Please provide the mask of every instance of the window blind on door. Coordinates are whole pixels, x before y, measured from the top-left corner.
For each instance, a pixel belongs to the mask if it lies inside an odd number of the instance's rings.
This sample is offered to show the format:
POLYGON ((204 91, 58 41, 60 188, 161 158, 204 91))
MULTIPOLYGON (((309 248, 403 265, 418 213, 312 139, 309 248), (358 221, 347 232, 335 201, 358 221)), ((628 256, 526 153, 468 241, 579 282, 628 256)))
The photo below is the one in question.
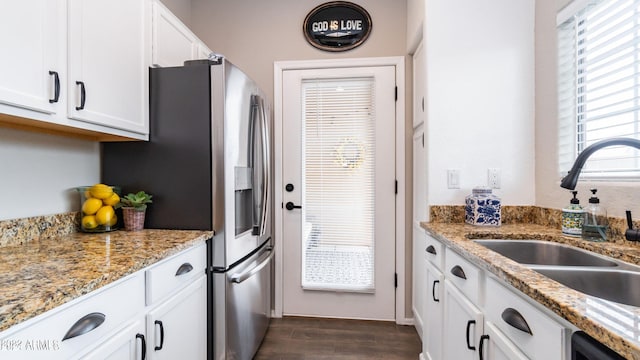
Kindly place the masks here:
MULTIPOLYGON (((640 139, 640 0, 616 0, 612 1, 583 1, 584 6, 558 26, 558 81, 560 137, 559 148, 559 164, 563 173, 569 170, 575 157, 588 146, 599 140, 611 137, 627 137, 640 139)), ((598 151, 591 156, 582 171, 584 177, 592 178, 621 179, 640 178, 640 152, 630 147, 608 147, 598 151)))
POLYGON ((350 78, 330 80, 305 80, 302 85, 303 117, 302 137, 303 215, 302 259, 303 265, 302 288, 312 290, 374 292, 374 211, 375 207, 374 148, 375 129, 374 78, 350 78))

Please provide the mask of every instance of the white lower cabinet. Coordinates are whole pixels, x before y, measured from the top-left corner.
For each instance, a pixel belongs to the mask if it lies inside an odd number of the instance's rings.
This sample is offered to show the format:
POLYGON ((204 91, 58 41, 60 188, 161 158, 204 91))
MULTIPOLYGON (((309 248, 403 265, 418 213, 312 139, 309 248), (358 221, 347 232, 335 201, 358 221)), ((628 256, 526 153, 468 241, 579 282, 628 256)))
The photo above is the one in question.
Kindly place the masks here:
POLYGON ((483 315, 480 309, 468 299, 447 279, 444 287, 445 291, 444 320, 443 359, 476 359, 478 356, 478 349, 480 337, 483 333, 483 315))
POLYGON ((109 337, 99 346, 88 353, 79 357, 85 359, 126 360, 146 359, 146 335, 144 319, 141 315, 139 318, 131 322, 124 327, 118 330, 113 336, 109 337))
POLYGON ((106 286, 4 331, 0 333, 0 358, 23 360, 49 359, 53 360, 86 359, 187 359, 194 360, 205 359, 207 350, 206 338, 207 327, 206 290, 207 286, 205 270, 206 262, 206 245, 202 244, 186 250, 106 286), (153 303, 145 294, 166 294, 153 303), (154 293, 150 287, 159 288, 154 293), (8 346, 13 346, 10 351, 6 352, 8 346), (162 284, 172 284, 169 288, 162 284))
POLYGON ((479 348, 480 359, 493 360, 528 360, 529 358, 525 355, 490 321, 485 321, 485 335, 482 335, 479 348))
MULTIPOLYGON (((48 359, 74 359, 107 341, 117 329, 144 310, 144 275, 137 273, 99 290, 79 298, 0 333, 0 342, 16 344, 16 349, 10 353, 12 359, 40 359, 44 357, 48 359)), ((2 352, 2 356, 7 354, 2 352)))
POLYGON ((425 273, 423 343, 423 358, 431 360, 467 359, 516 360, 524 359, 543 360, 570 360, 569 349, 570 325, 563 325, 564 321, 518 291, 496 279, 493 275, 481 269, 450 248, 446 247, 439 241, 426 234, 425 273))
POLYGON ((423 354, 425 358, 430 360, 443 359, 443 352, 442 348, 443 344, 444 299, 444 276, 440 270, 430 262, 426 261, 426 287, 424 313, 425 320, 423 330, 423 354))
POLYGON ((563 359, 566 355, 566 346, 569 335, 569 330, 553 319, 543 313, 523 298, 494 279, 489 277, 486 284, 486 300, 485 313, 487 321, 492 323, 511 343, 516 345, 529 359, 563 359))
POLYGON ((203 275, 178 293, 151 310, 147 316, 147 335, 148 359, 205 359, 207 350, 206 337, 206 276, 203 275))

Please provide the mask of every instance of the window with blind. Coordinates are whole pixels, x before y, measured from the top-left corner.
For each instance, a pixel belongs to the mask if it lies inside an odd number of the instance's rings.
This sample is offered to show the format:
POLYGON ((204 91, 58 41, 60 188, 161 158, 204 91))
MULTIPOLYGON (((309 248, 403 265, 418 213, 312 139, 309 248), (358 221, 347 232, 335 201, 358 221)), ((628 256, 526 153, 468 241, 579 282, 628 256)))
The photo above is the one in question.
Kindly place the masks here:
POLYGON ((374 151, 375 126, 374 115, 374 78, 354 78, 330 80, 305 80, 302 85, 303 103, 302 151, 303 201, 302 217, 303 221, 302 288, 309 290, 374 292, 374 210, 375 206, 374 151))
MULTIPOLYGON (((611 0, 605 1, 575 0, 558 14, 558 89, 559 141, 559 169, 562 175, 566 174, 578 154, 593 142, 612 137, 626 137, 640 139, 640 0, 611 0)), ((620 180, 640 179, 640 152, 630 147, 608 147, 595 152, 589 159, 582 171, 582 178, 620 180)))

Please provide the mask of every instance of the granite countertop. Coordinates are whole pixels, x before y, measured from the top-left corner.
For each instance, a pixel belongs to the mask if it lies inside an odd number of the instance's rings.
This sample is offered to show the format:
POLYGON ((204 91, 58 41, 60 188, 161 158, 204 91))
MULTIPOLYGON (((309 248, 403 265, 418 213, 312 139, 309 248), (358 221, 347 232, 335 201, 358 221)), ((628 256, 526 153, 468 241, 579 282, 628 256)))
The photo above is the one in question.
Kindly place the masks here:
POLYGON ((137 232, 118 231, 107 233, 74 233, 50 238, 34 240, 21 244, 0 247, 0 332, 22 322, 115 281, 155 263, 162 259, 205 241, 212 236, 212 232, 204 231, 160 230, 145 230, 137 232))
POLYGON ((529 239, 538 239, 564 243, 589 250, 634 264, 640 264, 640 248, 621 243, 597 243, 584 241, 579 238, 563 236, 559 229, 547 226, 527 224, 509 224, 498 227, 480 227, 456 223, 430 223, 424 222, 420 225, 432 236, 462 255, 477 266, 494 274, 525 294, 628 359, 640 359, 640 307, 628 306, 588 296, 560 284, 529 268, 469 240, 472 239, 490 238, 529 239))

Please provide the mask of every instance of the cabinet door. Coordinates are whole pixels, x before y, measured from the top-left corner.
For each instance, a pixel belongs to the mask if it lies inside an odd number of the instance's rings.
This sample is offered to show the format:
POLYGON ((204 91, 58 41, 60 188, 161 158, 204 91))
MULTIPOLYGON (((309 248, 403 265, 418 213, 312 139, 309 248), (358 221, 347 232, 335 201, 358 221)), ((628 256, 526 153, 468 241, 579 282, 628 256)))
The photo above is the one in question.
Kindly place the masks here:
POLYGON ((421 43, 416 50, 413 56, 413 85, 414 83, 413 92, 413 126, 414 128, 423 123, 425 119, 425 114, 426 74, 426 63, 423 48, 423 44, 421 43))
POLYGON ((182 66, 184 61, 192 59, 197 50, 196 38, 186 26, 172 13, 158 1, 153 2, 153 24, 152 47, 152 62, 154 66, 161 67, 182 66))
POLYGON ((206 276, 202 276, 178 293, 149 312, 147 316, 147 332, 148 336, 147 347, 147 353, 148 359, 205 359, 207 354, 206 333, 206 276))
POLYGON ((426 183, 426 158, 424 126, 421 126, 414 131, 413 140, 413 219, 415 224, 427 220, 427 203, 426 192, 427 188, 426 183))
POLYGON ((478 358, 478 348, 480 336, 483 334, 483 315, 477 307, 471 302, 447 280, 445 281, 444 332, 444 348, 442 359, 455 359, 459 360, 468 359, 470 360, 478 358))
POLYGON ((416 329, 422 339, 424 322, 425 322, 424 309, 424 297, 426 284, 425 279, 426 275, 424 253, 426 232, 414 223, 413 230, 413 287, 412 300, 413 304, 412 308, 413 310, 416 329))
POLYGON ((143 317, 130 323, 126 326, 116 332, 113 336, 109 337, 99 346, 87 354, 79 357, 85 359, 123 360, 136 360, 143 359, 146 351, 144 347, 146 345, 145 326, 143 317))
POLYGON ((148 68, 149 62, 147 49, 150 42, 150 0, 68 0, 68 7, 68 56, 68 116, 74 119, 142 134, 148 134, 148 68))
POLYGON ((15 106, 50 114, 56 113, 56 104, 59 99, 60 87, 61 64, 58 59, 59 53, 63 51, 63 44, 57 43, 61 36, 59 26, 60 16, 59 11, 62 7, 63 2, 56 0, 22 0, 20 1, 3 1, 0 5, 0 44, 2 44, 2 56, 0 56, 0 102, 15 106))
POLYGON ((443 332, 444 310, 444 275, 428 261, 425 261, 426 274, 425 305, 424 313, 425 320, 423 340, 423 353, 426 359, 435 360, 443 359, 443 332))
POLYGON ((485 324, 485 329, 486 335, 483 335, 480 347, 478 351, 482 351, 482 359, 493 360, 527 360, 529 359, 496 327, 491 322, 487 321, 485 324))
POLYGON ((194 57, 194 59, 208 59, 210 54, 213 52, 204 44, 201 41, 197 43, 197 48, 196 53, 194 57))

